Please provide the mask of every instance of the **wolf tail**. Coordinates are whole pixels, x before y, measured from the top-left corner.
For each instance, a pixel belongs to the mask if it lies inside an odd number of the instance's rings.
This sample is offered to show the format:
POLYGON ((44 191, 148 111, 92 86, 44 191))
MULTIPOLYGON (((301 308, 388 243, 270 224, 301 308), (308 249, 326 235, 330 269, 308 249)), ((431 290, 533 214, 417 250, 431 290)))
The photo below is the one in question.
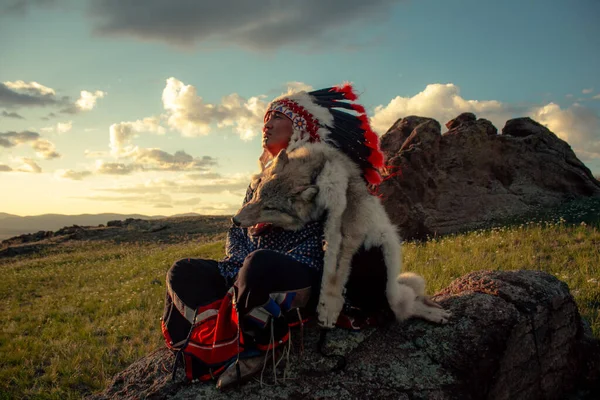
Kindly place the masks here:
POLYGON ((425 296, 425 279, 421 276, 415 273, 409 272, 400 274, 397 278, 397 282, 402 285, 405 285, 413 289, 417 296, 425 296))
POLYGON ((387 284, 386 293, 389 305, 398 320, 403 320, 412 316, 416 297, 424 293, 425 287, 425 282, 423 278, 416 274, 412 273, 407 273, 399 274, 402 268, 401 249, 401 242, 394 228, 390 227, 390 229, 382 235, 382 247, 387 273, 387 284))

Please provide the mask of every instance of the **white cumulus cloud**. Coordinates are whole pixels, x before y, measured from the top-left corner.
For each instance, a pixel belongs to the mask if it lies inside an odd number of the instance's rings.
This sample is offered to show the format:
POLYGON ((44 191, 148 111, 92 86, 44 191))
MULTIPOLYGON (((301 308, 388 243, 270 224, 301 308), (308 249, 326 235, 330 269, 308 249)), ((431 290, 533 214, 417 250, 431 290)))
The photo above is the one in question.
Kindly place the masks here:
POLYGON ((544 106, 535 108, 531 110, 530 117, 535 120, 544 125, 562 139, 568 142, 580 158, 584 161, 588 161, 591 159, 600 158, 600 117, 594 110, 576 103, 567 108, 562 108, 558 105, 554 103, 550 103, 544 106))
POLYGON ((181 132, 182 136, 193 137, 207 135, 211 130, 211 125, 215 124, 219 127, 233 127, 243 140, 248 140, 259 134, 261 130, 264 111, 267 103, 263 100, 264 96, 255 96, 247 99, 235 93, 223 97, 220 104, 208 103, 200 96, 194 86, 185 84, 172 76, 166 82, 162 95, 163 106, 166 112, 167 123, 171 129, 181 132))
POLYGON ((156 117, 150 117, 131 122, 123 122, 110 125, 109 132, 111 154, 116 157, 132 155, 136 148, 130 145, 132 138, 138 134, 148 132, 158 134, 165 134, 165 128, 160 125, 160 119, 156 117))
POLYGON ((37 95, 54 95, 56 94, 55 90, 51 88, 34 81, 28 82, 21 80, 11 82, 11 81, 2 82, 10 89, 17 90, 27 92, 37 95))
POLYGON ((36 173, 41 173, 42 171, 41 167, 33 160, 32 159, 23 157, 18 160, 22 163, 18 168, 17 166, 16 170, 21 172, 36 173))
POLYGON ((77 180, 81 180, 87 177, 92 175, 92 171, 75 171, 70 169, 64 170, 66 169, 62 169, 55 171, 54 176, 60 179, 77 180))
POLYGON ((40 137, 39 133, 30 131, 15 132, 11 131, 12 132, 0 133, 0 147, 9 148, 25 144, 32 147, 38 157, 46 159, 52 159, 60 157, 60 154, 56 152, 55 145, 46 139, 40 137))
POLYGON ((421 92, 411 97, 397 96, 386 105, 380 105, 376 107, 371 122, 374 130, 380 134, 384 133, 400 118, 412 115, 434 118, 442 125, 464 112, 471 112, 476 114, 478 118, 485 118, 490 120, 497 128, 501 129, 507 119, 511 118, 512 113, 511 107, 496 100, 469 100, 462 97, 460 93, 460 88, 452 83, 446 84, 430 84, 421 92))
POLYGON ((73 125, 72 121, 69 121, 65 122, 60 122, 58 123, 54 126, 41 128, 40 131, 46 133, 51 133, 55 132, 63 134, 68 132, 71 131, 73 125))
POLYGON ((103 98, 107 93, 99 90, 97 90, 94 92, 90 92, 86 90, 81 90, 79 99, 74 103, 80 110, 87 111, 92 110, 95 106, 98 98, 103 98))
POLYGON ((576 103, 566 108, 561 108, 558 104, 550 103, 543 105, 525 108, 493 100, 484 100, 466 99, 461 96, 459 86, 451 84, 430 84, 421 92, 411 97, 397 96, 386 105, 380 105, 375 108, 374 116, 371 120, 373 127, 378 133, 383 134, 399 119, 411 115, 434 118, 443 125, 463 112, 472 112, 479 118, 489 119, 501 131, 508 119, 527 116, 544 125, 562 139, 569 143, 578 157, 585 161, 600 158, 600 117, 594 109, 576 103))

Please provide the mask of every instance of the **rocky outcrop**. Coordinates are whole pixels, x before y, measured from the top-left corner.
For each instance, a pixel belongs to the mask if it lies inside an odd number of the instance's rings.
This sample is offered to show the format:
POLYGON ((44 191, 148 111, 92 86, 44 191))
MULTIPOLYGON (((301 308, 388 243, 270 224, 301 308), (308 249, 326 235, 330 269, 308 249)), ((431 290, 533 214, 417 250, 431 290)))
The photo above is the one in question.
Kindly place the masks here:
MULTIPOLYGON (((173 357, 167 349, 161 349, 135 363, 118 375, 104 392, 92 397, 98 399, 168 398, 173 399, 310 399, 337 398, 360 399, 370 398, 387 399, 563 399, 576 386, 593 385, 600 376, 600 343, 586 335, 575 303, 566 284, 546 273, 534 271, 492 272, 473 272, 458 279, 436 296, 437 300, 454 313, 451 322, 443 327, 415 319, 357 333, 335 329, 328 334, 326 350, 346 357, 347 365, 342 372, 331 372, 337 360, 321 356, 315 349, 319 334, 315 325, 306 330, 305 339, 306 349, 302 358, 292 354, 288 368, 288 380, 271 386, 272 372, 269 366, 264 377, 269 386, 252 381, 235 390, 222 393, 216 390, 213 383, 185 385, 170 380, 173 357)), ((294 335, 295 348, 298 348, 299 335, 294 335)))
POLYGON ((149 220, 130 218, 122 221, 116 220, 108 221, 107 225, 91 226, 81 226, 75 225, 62 228, 54 232, 50 231, 41 231, 31 234, 26 234, 10 238, 0 242, 0 258, 30 254, 53 249, 63 244, 67 244, 73 241, 107 241, 120 243, 125 242, 148 243, 177 243, 210 239, 222 239, 223 235, 231 224, 229 216, 194 216, 192 217, 172 217, 149 220))
POLYGON ((575 155, 569 145, 543 126, 528 118, 508 120, 500 135, 490 121, 476 118, 473 113, 465 113, 446 123, 448 131, 442 134, 440 124, 434 119, 412 116, 398 120, 381 139, 381 147, 386 157, 386 169, 380 191, 385 207, 394 223, 398 225, 404 238, 419 238, 481 227, 495 221, 500 222, 541 208, 554 207, 566 201, 585 196, 600 196, 600 184, 592 175, 590 171, 575 155))

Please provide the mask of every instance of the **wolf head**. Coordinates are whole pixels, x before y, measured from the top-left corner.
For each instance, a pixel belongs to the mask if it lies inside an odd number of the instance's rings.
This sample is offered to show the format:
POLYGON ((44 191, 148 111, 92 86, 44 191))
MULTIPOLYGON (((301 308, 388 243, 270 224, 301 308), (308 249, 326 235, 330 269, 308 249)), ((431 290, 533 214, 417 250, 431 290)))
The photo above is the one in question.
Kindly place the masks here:
POLYGON ((249 227, 261 223, 267 223, 288 230, 298 230, 308 223, 317 219, 320 215, 314 200, 318 192, 318 187, 314 185, 315 175, 319 170, 320 164, 316 160, 302 159, 297 157, 291 158, 283 149, 274 160, 272 164, 261 173, 258 185, 251 200, 242 207, 232 218, 233 223, 241 227, 249 227))

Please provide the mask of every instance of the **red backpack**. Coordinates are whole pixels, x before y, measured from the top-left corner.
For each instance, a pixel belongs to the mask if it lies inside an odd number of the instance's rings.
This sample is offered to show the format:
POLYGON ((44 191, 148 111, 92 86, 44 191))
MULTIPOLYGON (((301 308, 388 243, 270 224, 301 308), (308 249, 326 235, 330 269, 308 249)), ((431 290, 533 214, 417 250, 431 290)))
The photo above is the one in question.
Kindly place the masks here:
POLYGON ((239 319, 236 311, 234 290, 232 287, 223 298, 206 305, 202 305, 194 308, 184 303, 167 283, 167 290, 164 313, 161 319, 162 332, 168 348, 175 352, 176 356, 173 372, 174 378, 180 360, 183 361, 186 379, 190 381, 208 381, 219 375, 244 349, 244 343, 243 336, 239 328, 239 319))

